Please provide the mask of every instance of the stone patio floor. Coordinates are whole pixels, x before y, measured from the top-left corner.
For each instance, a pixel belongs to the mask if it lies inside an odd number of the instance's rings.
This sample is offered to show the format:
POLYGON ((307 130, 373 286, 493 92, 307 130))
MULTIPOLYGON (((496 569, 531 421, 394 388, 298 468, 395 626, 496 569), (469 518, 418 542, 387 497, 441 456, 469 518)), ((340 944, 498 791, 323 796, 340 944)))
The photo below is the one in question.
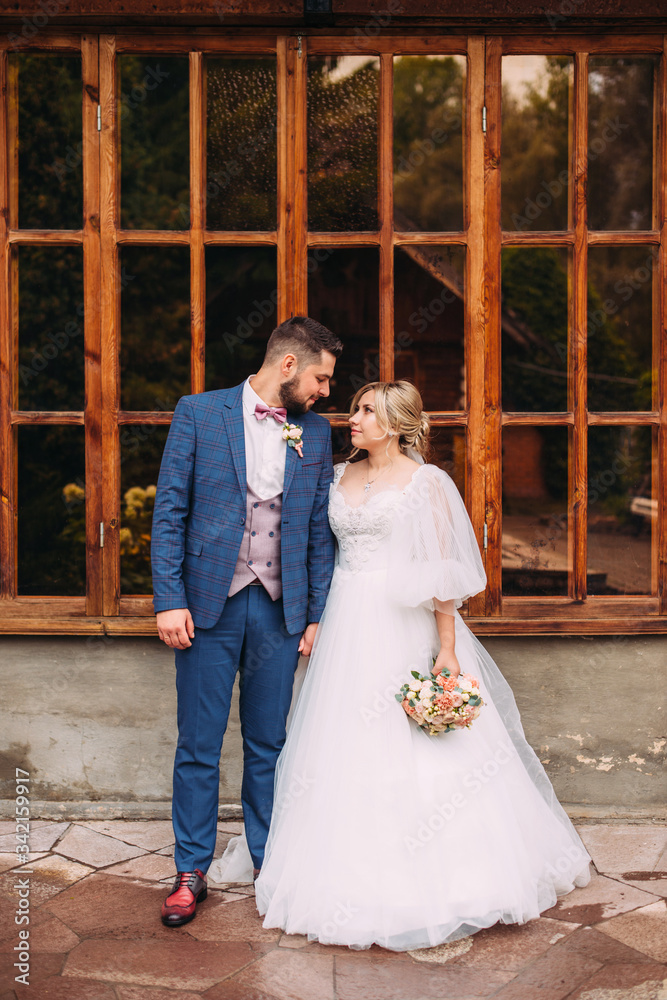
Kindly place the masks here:
MULTIPOLYGON (((161 926, 159 907, 173 879, 173 835, 169 821, 96 821, 74 822, 37 821, 31 825, 29 986, 14 982, 20 926, 12 919, 19 906, 18 878, 27 877, 15 868, 16 829, 13 821, 0 821, 0 1000, 337 1000, 616 1000, 667 1000, 667 829, 664 825, 583 823, 577 827, 595 863, 595 873, 588 887, 575 890, 539 918, 524 925, 498 925, 465 939, 427 951, 397 954, 375 947, 364 952, 306 942, 305 938, 264 929, 255 909, 252 885, 215 886, 191 923, 174 930, 161 926)), ((242 826, 237 821, 220 822, 218 853, 242 826)))

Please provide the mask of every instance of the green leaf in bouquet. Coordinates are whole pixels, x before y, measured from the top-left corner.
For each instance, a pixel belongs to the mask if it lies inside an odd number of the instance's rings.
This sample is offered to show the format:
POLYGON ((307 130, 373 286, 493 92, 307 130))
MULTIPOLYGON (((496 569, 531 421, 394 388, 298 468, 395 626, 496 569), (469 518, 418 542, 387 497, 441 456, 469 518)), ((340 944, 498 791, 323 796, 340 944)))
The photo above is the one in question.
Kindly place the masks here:
POLYGON ((403 694, 399 692, 395 696, 396 700, 401 704, 404 699, 404 698, 403 694))
POLYGON ((417 671, 413 671, 415 670, 411 671, 411 675, 416 679, 422 679, 420 673, 417 671))
POLYGON ((480 696, 471 695, 468 701, 468 704, 474 706, 480 704, 482 700, 480 696))

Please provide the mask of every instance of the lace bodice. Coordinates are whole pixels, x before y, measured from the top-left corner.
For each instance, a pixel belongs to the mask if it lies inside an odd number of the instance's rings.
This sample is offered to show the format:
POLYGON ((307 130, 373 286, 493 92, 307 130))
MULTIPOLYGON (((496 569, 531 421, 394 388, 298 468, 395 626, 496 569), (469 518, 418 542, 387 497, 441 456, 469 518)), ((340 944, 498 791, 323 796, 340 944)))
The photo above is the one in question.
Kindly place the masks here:
POLYGON ((389 560, 389 544, 396 508, 401 498, 419 473, 419 469, 413 474, 413 478, 404 489, 394 486, 385 487, 376 493, 371 491, 367 499, 357 506, 351 505, 340 482, 348 463, 341 463, 335 467, 334 479, 330 487, 329 508, 329 522, 338 542, 338 565, 343 569, 355 573, 387 568, 389 560))

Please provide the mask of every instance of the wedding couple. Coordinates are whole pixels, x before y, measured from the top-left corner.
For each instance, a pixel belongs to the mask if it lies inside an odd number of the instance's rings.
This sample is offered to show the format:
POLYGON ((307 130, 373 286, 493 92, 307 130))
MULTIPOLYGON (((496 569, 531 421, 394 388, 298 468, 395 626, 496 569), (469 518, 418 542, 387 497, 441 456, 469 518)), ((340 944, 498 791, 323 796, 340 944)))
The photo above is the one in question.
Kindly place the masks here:
POLYGON ((349 415, 353 460, 332 467, 329 423, 310 408, 326 395, 343 344, 330 331, 310 318, 294 317, 273 331, 261 370, 238 387, 183 397, 176 407, 158 480, 152 538, 154 602, 160 639, 175 650, 179 733, 174 767, 173 810, 177 878, 161 912, 167 927, 191 920, 207 891, 206 876, 215 851, 220 755, 237 670, 244 755, 242 799, 247 842, 263 924, 331 944, 408 950, 453 941, 497 922, 523 923, 554 904, 557 896, 589 881, 589 857, 524 735, 512 692, 495 664, 457 613, 462 601, 485 588, 485 575, 474 533, 458 490, 445 472, 427 463, 429 425, 418 391, 408 382, 370 383, 355 394, 349 415), (479 678, 484 705, 473 727, 430 737, 410 720, 394 696, 414 669, 427 674, 435 659, 434 671, 468 672, 479 678), (287 725, 299 653, 309 658, 305 679, 287 725))

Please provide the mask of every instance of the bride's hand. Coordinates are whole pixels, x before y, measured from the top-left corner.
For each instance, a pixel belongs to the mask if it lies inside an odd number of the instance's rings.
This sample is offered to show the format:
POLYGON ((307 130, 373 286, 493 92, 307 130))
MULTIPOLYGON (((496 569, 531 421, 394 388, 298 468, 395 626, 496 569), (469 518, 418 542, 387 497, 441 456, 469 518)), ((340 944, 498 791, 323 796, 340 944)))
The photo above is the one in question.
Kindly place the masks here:
POLYGON ((437 676, 446 668, 449 670, 451 676, 458 677, 460 673, 460 667, 458 660, 454 651, 441 649, 437 657, 433 668, 432 673, 437 676))

